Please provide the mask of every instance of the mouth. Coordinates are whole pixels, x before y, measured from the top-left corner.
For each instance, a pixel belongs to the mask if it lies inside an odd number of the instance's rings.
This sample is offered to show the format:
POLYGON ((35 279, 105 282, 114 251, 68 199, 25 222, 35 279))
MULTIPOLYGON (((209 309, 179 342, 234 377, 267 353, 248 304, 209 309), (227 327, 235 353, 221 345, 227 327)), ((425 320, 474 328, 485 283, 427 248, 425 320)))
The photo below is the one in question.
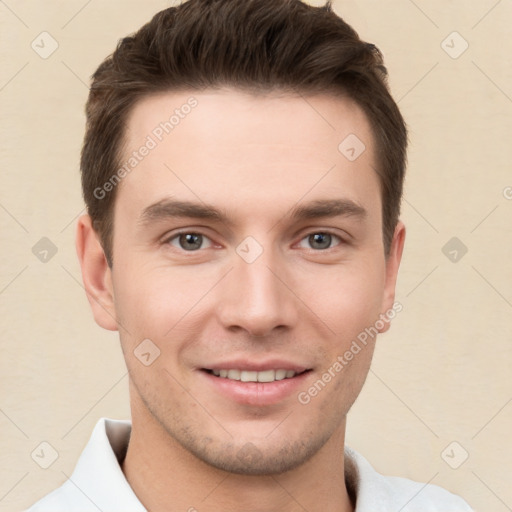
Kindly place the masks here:
POLYGON ((199 373, 204 376, 206 385, 216 394, 220 394, 230 401, 243 405, 257 406, 259 407, 280 404, 285 400, 289 400, 305 386, 309 375, 314 370, 276 362, 275 366, 270 364, 258 365, 245 362, 239 365, 231 363, 228 368, 221 366, 210 368, 201 368, 199 373), (283 369, 282 365, 289 367, 283 369))
POLYGON ((270 383, 287 379, 291 379, 310 371, 309 369, 303 370, 290 370, 278 368, 279 369, 269 369, 260 371, 237 369, 204 369, 202 370, 216 377, 237 381, 246 382, 270 383))
POLYGON ((244 405, 263 407, 281 404, 290 400, 306 386, 314 372, 314 368, 283 358, 276 358, 263 361, 258 361, 253 358, 244 357, 227 361, 218 361, 207 367, 198 367, 197 369, 203 383, 213 394, 212 396, 221 396, 229 401, 244 405))

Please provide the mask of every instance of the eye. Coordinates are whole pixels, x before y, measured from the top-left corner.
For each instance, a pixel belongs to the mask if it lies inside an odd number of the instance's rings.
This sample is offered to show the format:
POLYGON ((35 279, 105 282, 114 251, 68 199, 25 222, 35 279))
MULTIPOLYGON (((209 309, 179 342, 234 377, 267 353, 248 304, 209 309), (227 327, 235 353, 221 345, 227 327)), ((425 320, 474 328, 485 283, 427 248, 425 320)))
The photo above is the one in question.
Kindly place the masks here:
POLYGON ((167 240, 169 241, 166 242, 173 246, 186 251, 196 251, 203 248, 211 247, 211 241, 205 236, 198 233, 188 232, 186 233, 180 233, 167 240))
POLYGON ((315 250, 321 250, 328 249, 342 242, 341 238, 335 235, 329 233, 323 232, 319 232, 315 233, 312 233, 305 237, 300 241, 300 247, 311 248, 315 250), (307 246, 303 244, 309 244, 307 246))

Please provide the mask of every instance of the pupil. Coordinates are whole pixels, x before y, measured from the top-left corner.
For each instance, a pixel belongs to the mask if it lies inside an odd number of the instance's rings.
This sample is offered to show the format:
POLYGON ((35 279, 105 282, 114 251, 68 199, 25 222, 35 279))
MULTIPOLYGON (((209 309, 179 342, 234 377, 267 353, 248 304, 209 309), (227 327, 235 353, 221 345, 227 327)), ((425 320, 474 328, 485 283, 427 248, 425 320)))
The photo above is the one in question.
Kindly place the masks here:
POLYGON ((329 247, 331 243, 331 235, 326 233, 315 233, 317 234, 310 235, 309 240, 310 238, 310 243, 313 248, 320 249, 324 249, 329 247))
POLYGON ((192 249, 192 250, 200 248, 202 243, 202 235, 196 234, 184 234, 180 236, 180 244, 183 249, 192 249))

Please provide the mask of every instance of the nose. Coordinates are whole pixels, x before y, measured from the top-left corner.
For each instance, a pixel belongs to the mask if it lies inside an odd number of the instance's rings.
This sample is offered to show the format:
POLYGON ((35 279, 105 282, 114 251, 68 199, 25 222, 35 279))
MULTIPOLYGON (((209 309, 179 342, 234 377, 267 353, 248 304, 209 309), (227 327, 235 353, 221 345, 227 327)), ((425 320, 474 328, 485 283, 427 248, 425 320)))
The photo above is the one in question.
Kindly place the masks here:
POLYGON ((248 262, 235 253, 233 259, 233 268, 227 277, 220 292, 221 296, 219 302, 218 317, 223 326, 230 331, 242 330, 255 337, 263 337, 271 335, 274 331, 292 328, 298 320, 297 298, 287 285, 287 273, 284 269, 285 265, 279 261, 270 251, 265 250, 254 262, 248 262))

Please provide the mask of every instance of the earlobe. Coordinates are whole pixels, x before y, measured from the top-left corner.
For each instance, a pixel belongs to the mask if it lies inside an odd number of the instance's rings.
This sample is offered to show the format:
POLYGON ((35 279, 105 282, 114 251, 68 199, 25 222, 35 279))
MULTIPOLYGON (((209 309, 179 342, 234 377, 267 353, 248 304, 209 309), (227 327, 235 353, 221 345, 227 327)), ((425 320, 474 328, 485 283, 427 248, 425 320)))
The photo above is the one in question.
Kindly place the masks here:
POLYGON ((83 281, 86 292, 96 323, 107 330, 118 330, 116 318, 114 298, 111 271, 107 263, 105 255, 97 234, 93 229, 91 219, 88 215, 84 215, 79 218, 76 233, 76 249, 81 268, 83 281))
MULTIPOLYGON (((406 229, 402 221, 399 221, 396 226, 390 248, 389 254, 386 260, 386 276, 383 300, 383 309, 382 314, 385 315, 387 311, 394 310, 395 293, 398 270, 400 265, 405 241, 406 229)), ((382 333, 387 331, 390 326, 390 321, 386 322, 382 322, 385 324, 383 328, 378 331, 382 333)))

